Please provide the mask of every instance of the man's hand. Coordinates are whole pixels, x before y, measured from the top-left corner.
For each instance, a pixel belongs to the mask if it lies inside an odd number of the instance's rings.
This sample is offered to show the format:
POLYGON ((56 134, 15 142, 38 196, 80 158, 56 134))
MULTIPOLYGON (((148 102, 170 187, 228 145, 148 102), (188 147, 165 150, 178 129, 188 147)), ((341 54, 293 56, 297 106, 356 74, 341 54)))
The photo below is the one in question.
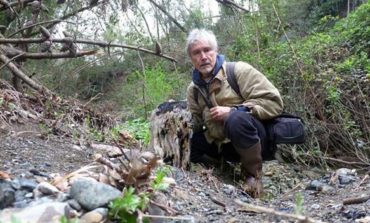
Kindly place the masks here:
POLYGON ((219 121, 224 121, 228 116, 231 110, 231 107, 220 106, 216 106, 210 109, 211 118, 214 120, 219 121))

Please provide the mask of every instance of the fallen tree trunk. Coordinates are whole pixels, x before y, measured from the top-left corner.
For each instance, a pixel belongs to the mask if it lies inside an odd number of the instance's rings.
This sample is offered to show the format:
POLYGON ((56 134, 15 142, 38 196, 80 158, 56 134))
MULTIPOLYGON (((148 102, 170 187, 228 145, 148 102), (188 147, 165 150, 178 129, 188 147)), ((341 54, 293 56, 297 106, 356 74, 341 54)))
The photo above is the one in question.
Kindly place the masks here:
POLYGON ((174 166, 182 168, 189 168, 190 162, 190 140, 192 133, 190 122, 191 122, 191 115, 189 111, 187 111, 187 106, 186 101, 181 101, 177 102, 166 102, 158 106, 158 108, 152 112, 150 120, 151 139, 150 148, 154 149, 155 153, 162 157, 164 161, 173 165, 174 166))

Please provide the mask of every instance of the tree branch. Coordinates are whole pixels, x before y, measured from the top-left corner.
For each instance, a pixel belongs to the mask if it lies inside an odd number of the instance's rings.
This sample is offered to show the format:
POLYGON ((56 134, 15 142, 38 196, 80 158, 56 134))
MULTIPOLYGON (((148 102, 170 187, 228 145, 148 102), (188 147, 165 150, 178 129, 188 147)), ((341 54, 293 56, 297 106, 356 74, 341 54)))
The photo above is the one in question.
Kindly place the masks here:
POLYGON ((31 87, 36 90, 40 92, 44 92, 50 95, 53 93, 50 90, 43 86, 39 84, 30 78, 13 63, 8 57, 4 55, 5 51, 1 48, 0 49, 0 61, 2 61, 13 73, 15 75, 21 79, 31 87))
POLYGON ((24 27, 9 35, 8 38, 13 36, 18 33, 23 31, 24 30, 37 26, 50 23, 58 22, 62 22, 62 20, 49 20, 51 21, 38 22, 40 23, 33 24, 29 26, 24 27))
POLYGON ((167 12, 163 7, 159 5, 153 0, 149 0, 149 1, 164 13, 172 22, 184 32, 187 33, 187 31, 182 25, 178 23, 178 21, 167 12))
MULTIPOLYGON (((124 48, 143 52, 158 56, 169 60, 174 62, 178 62, 174 58, 163 54, 158 54, 154 51, 139 47, 135 46, 128 45, 122 44, 117 44, 104 41, 95 41, 84 39, 74 39, 73 42, 76 43, 95 45, 102 47, 111 47, 124 48)), ((10 43, 11 44, 17 44, 36 43, 40 43, 44 41, 42 38, 17 38, 19 39, 11 38, 12 39, 4 38, 0 38, 0 44, 10 43)), ((59 38, 57 39, 49 39, 53 42, 62 43, 68 43, 70 40, 70 38, 59 38)))
POLYGON ((6 10, 6 9, 10 7, 11 8, 15 6, 22 5, 24 5, 30 2, 35 1, 33 0, 17 0, 19 1, 14 1, 10 3, 8 4, 10 5, 3 5, 0 7, 0 11, 6 10))
POLYGON ((215 0, 218 2, 228 7, 232 6, 245 12, 250 12, 250 11, 232 1, 228 0, 215 0))
POLYGON ((41 59, 50 59, 69 58, 73 58, 86 56, 95 54, 98 51, 96 50, 92 50, 88 51, 82 51, 75 53, 77 54, 72 54, 69 52, 63 52, 43 53, 28 53, 18 54, 15 52, 9 52, 5 55, 13 57, 19 55, 21 55, 17 58, 22 59, 36 59, 34 60, 41 59))

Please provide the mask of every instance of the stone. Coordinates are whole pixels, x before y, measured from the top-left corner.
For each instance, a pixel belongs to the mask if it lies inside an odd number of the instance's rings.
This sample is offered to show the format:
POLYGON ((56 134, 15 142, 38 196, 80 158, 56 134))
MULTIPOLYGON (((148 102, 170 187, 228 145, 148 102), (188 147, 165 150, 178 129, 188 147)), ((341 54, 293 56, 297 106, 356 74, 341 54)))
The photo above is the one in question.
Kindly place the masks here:
POLYGON ((317 180, 312 180, 314 181, 311 181, 309 185, 306 188, 306 190, 313 190, 320 191, 324 185, 323 183, 317 180))
POLYGON ((37 182, 36 181, 24 178, 17 178, 13 180, 13 184, 18 184, 17 187, 18 187, 19 184, 19 188, 20 187, 19 189, 27 190, 27 191, 31 192, 36 188, 37 184, 37 182))
POLYGON ((12 208, 4 209, 0 214, 0 222, 13 222, 12 219, 13 218, 17 219, 17 222, 24 222, 47 223, 60 223, 60 219, 64 214, 64 209, 67 204, 59 202, 51 202, 47 203, 43 203, 39 205, 31 206, 22 209, 12 208))
POLYGON ((108 213, 108 209, 106 208, 99 208, 92 211, 88 212, 82 216, 79 220, 82 223, 96 223, 103 222, 106 218, 107 220, 108 213))
POLYGON ((230 195, 234 193, 235 191, 235 187, 233 185, 225 184, 222 189, 225 194, 230 195))
POLYGON ((0 209, 2 209, 11 206, 15 201, 15 191, 11 186, 10 182, 6 181, 1 181, 0 184, 0 209))
POLYGON ((342 185, 346 185, 351 183, 355 181, 354 177, 350 175, 339 175, 338 180, 339 178, 339 183, 342 185))
POLYGON ((72 208, 78 211, 82 210, 82 207, 81 206, 76 200, 72 199, 70 200, 67 201, 67 202, 70 206, 72 208))
POLYGON ((35 194, 38 194, 37 191, 41 192, 42 195, 56 195, 61 192, 54 186, 47 182, 41 182, 41 183, 37 185, 34 191, 35 194))
POLYGON ((121 197, 122 195, 121 191, 109 185, 102 183, 98 182, 91 178, 80 178, 75 180, 71 186, 70 193, 71 198, 77 200, 81 206, 90 211, 95 209, 99 207, 102 207, 106 205, 111 201, 116 198, 121 197))

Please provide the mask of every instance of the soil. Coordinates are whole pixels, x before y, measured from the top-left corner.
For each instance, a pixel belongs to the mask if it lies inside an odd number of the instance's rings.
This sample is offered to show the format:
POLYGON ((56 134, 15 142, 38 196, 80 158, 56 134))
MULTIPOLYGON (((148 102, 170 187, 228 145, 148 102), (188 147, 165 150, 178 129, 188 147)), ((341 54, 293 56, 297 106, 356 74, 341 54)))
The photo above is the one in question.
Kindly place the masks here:
MULTIPOLYGON (((358 220, 370 217, 370 201, 349 205, 342 205, 345 199, 359 196, 365 194, 369 195, 370 187, 368 175, 364 174, 354 174, 354 170, 349 173, 350 183, 341 185, 334 171, 323 171, 318 168, 297 166, 291 163, 284 163, 274 160, 264 162, 263 178, 265 194, 262 199, 254 199, 250 197, 241 190, 241 185, 238 181, 237 167, 235 168, 230 164, 226 164, 223 169, 217 168, 208 168, 198 165, 192 165, 191 171, 186 171, 173 168, 171 176, 175 179, 177 184, 161 195, 163 203, 176 212, 175 216, 165 220, 160 218, 152 222, 297 222, 295 218, 282 217, 281 213, 300 214, 311 218, 318 222, 370 222, 358 220), (239 203, 247 204, 264 209, 258 211, 252 211, 239 203), (309 185, 313 184, 313 179, 320 185, 313 189, 308 189, 309 185)), ((46 137, 41 134, 38 126, 33 124, 18 124, 2 128, 0 135, 0 170, 8 173, 14 177, 19 176, 28 177, 60 175, 66 174, 92 162, 95 153, 103 153, 87 145, 80 145, 69 137, 63 137, 50 134, 46 137)), ((168 215, 171 213, 162 210, 158 215, 168 215)))

